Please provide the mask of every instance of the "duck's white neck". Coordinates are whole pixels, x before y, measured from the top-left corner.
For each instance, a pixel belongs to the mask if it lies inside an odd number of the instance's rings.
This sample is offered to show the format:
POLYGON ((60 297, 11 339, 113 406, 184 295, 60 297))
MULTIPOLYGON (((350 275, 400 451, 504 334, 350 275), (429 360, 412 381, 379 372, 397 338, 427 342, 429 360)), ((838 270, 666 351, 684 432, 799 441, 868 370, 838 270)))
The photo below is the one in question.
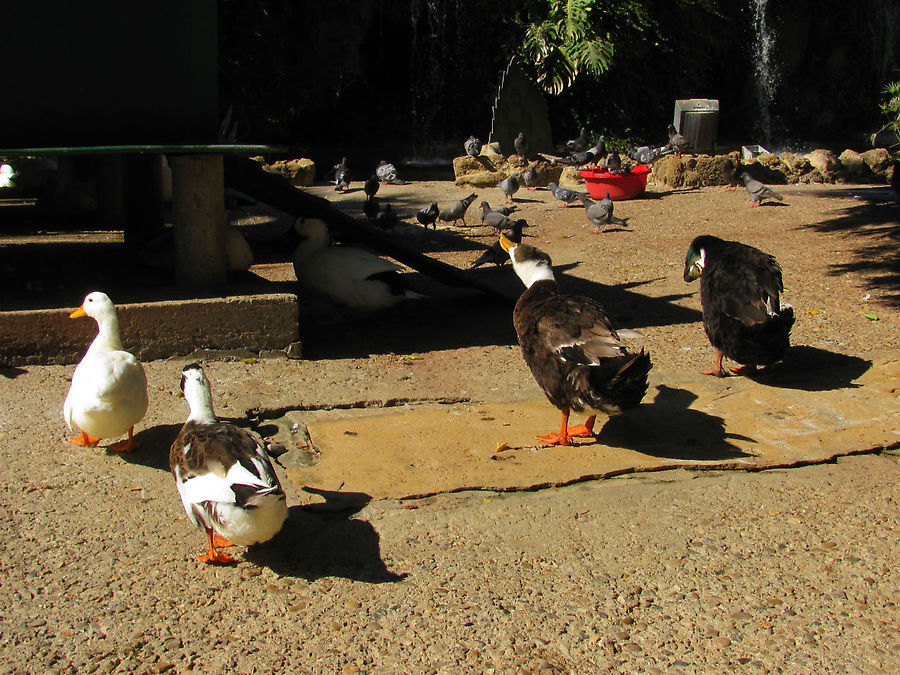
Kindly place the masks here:
POLYGON ((554 281, 555 277, 552 268, 543 263, 531 260, 519 262, 513 260, 514 269, 521 280, 528 289, 537 281, 546 280, 554 281))
POLYGON ((184 394, 187 401, 190 407, 190 414, 187 421, 202 423, 213 423, 217 421, 213 408, 210 390, 196 382, 192 382, 186 386, 184 394))
POLYGON ((87 353, 107 351, 118 351, 123 350, 119 330, 118 320, 116 314, 109 314, 96 318, 98 328, 98 332, 91 344, 87 353))
POLYGON ((306 223, 302 230, 298 230, 305 238, 297 247, 295 253, 295 258, 305 258, 314 254, 328 247, 331 242, 330 235, 326 227, 321 226, 317 223, 306 223))

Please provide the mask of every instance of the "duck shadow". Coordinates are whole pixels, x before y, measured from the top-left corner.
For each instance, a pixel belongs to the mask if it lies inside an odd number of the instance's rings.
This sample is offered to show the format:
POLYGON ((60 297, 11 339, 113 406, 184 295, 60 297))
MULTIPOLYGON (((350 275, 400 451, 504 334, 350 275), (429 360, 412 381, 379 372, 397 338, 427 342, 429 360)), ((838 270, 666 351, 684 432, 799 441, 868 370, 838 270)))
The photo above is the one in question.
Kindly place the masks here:
POLYGON ((872 361, 861 358, 804 345, 790 347, 783 361, 763 369, 746 373, 747 378, 766 386, 807 391, 826 391, 847 388, 856 388, 863 386, 853 382, 871 368, 872 361))
POLYGON ((305 491, 315 493, 325 498, 325 503, 290 506, 288 519, 279 534, 268 544, 248 550, 245 557, 256 564, 268 567, 281 576, 298 577, 311 581, 325 577, 338 577, 369 583, 384 583, 401 581, 409 575, 390 571, 380 555, 380 536, 369 521, 351 517, 372 500, 366 493, 326 491, 306 487, 305 491))
POLYGON ((140 431, 134 435, 134 440, 137 444, 134 450, 127 452, 118 452, 111 450, 107 447, 106 451, 108 455, 113 455, 119 457, 124 461, 131 464, 137 464, 170 472, 169 459, 169 451, 184 423, 156 425, 140 431))
POLYGON ((754 456, 741 450, 731 439, 754 443, 755 439, 727 432, 723 418, 689 408, 698 396, 689 390, 658 385, 654 403, 644 403, 622 415, 610 418, 596 437, 597 441, 607 446, 625 448, 656 457, 712 461, 754 456))

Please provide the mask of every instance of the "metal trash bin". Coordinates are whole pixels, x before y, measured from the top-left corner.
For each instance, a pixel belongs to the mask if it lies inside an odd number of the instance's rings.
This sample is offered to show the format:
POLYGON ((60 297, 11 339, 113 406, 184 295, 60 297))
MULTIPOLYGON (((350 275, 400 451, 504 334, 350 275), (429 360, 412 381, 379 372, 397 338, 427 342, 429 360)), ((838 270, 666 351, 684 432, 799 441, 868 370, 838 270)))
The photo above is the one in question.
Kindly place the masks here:
POLYGON ((686 100, 676 100, 675 104, 673 124, 676 128, 691 144, 692 152, 698 154, 715 154, 719 108, 719 101, 715 99, 688 99, 686 100))

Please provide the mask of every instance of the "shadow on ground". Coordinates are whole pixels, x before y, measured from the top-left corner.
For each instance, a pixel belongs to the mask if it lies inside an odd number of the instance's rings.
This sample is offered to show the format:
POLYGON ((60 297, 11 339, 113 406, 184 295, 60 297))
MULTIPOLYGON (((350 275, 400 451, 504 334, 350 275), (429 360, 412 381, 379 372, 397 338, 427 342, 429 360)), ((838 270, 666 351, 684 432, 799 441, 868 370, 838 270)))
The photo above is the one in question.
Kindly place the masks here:
POLYGON ((872 361, 852 356, 804 345, 798 345, 790 348, 783 361, 770 367, 747 373, 746 377, 760 384, 775 387, 808 391, 825 391, 860 387, 853 382, 864 374, 872 365, 872 361))
POLYGON ((290 507, 288 519, 279 535, 271 543, 246 551, 246 559, 271 569, 281 576, 300 577, 310 581, 325 577, 338 577, 370 583, 398 582, 408 576, 390 571, 380 556, 380 536, 368 521, 352 517, 372 499, 367 494, 356 492, 346 493, 305 488, 309 492, 314 492, 325 499, 325 503, 290 507))

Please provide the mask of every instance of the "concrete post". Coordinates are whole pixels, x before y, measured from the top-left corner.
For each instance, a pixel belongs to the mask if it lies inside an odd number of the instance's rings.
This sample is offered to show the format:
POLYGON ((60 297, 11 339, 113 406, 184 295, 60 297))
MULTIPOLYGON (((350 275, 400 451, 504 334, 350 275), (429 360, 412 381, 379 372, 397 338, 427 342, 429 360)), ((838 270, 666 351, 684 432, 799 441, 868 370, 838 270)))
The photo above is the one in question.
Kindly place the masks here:
POLYGON ((175 280, 177 285, 188 288, 201 288, 224 285, 226 277, 224 188, 223 160, 221 155, 212 154, 208 155, 170 155, 173 184, 173 207, 175 258, 175 280))

